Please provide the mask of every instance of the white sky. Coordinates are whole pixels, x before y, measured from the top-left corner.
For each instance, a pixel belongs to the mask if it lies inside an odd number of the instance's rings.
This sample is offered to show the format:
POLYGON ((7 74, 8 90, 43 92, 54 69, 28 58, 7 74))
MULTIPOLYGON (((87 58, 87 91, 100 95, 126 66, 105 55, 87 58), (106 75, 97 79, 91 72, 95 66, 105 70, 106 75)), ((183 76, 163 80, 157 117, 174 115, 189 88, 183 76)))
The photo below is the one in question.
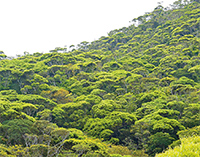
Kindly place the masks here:
POLYGON ((173 3, 176 0, 0 0, 0 50, 3 50, 6 55, 11 56, 16 56, 16 54, 23 54, 24 50, 31 53, 38 52, 48 52, 56 47, 64 47, 65 45, 69 46, 73 44, 75 45, 83 41, 92 42, 90 41, 96 40, 102 36, 106 36, 111 30, 118 29, 131 24, 128 22, 135 18, 153 10, 158 4, 156 3, 163 1, 163 7, 173 3))

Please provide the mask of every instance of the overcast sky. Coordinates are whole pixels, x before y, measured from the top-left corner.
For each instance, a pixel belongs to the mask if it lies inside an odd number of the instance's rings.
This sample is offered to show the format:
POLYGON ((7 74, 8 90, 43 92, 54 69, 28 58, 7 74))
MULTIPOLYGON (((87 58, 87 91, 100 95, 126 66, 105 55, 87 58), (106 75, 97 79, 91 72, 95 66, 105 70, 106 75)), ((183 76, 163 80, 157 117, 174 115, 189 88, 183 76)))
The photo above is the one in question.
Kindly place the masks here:
POLYGON ((102 36, 106 36, 111 30, 122 28, 130 25, 129 21, 145 13, 153 10, 157 6, 159 2, 163 1, 163 7, 173 3, 176 0, 103 0, 0 0, 0 50, 4 51, 5 54, 9 56, 16 56, 16 54, 23 54, 24 50, 31 53, 38 52, 48 52, 56 47, 64 47, 65 45, 69 46, 73 44, 75 45, 83 41, 92 42, 90 41, 96 40, 102 36))

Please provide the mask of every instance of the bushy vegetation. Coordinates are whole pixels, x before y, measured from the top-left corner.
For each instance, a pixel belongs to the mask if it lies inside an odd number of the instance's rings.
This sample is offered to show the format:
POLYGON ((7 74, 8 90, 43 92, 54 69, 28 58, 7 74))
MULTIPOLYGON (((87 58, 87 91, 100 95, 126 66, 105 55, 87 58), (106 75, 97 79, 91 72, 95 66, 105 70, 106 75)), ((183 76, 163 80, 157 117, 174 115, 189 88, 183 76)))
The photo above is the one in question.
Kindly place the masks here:
POLYGON ((181 139, 181 145, 172 149, 167 150, 165 153, 162 153, 158 155, 155 156, 158 157, 178 157, 176 156, 183 157, 187 156, 190 157, 198 157, 200 154, 200 136, 195 136, 197 137, 193 137, 185 138, 181 139))
POLYGON ((178 0, 169 8, 165 8, 160 5, 151 12, 134 19, 131 26, 114 30, 97 40, 90 43, 83 40, 76 48, 71 45, 69 50, 58 47, 46 54, 38 53, 31 54, 27 53, 17 58, 10 58, 0 51, 0 156, 43 156, 47 157, 60 156, 82 156, 86 157, 99 156, 113 157, 128 156, 168 156, 180 153, 191 156, 199 153, 200 99, 200 37, 199 33, 200 25, 200 3, 196 0, 184 1, 178 0), (157 155, 166 150, 163 154, 157 155))

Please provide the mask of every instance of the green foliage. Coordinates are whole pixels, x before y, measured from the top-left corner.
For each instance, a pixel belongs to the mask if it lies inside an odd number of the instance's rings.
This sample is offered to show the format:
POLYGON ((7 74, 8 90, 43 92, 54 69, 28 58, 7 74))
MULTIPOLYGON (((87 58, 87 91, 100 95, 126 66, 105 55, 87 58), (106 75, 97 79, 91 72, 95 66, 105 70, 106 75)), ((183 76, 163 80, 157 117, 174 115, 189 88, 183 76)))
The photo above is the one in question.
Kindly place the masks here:
POLYGON ((1 128, 1 137, 2 135, 5 139, 6 143, 10 145, 11 144, 24 144, 23 134, 24 135, 26 133, 34 133, 35 131, 34 127, 33 126, 33 122, 32 122, 28 120, 25 120, 16 119, 12 120, 4 121, 4 122, 1 127, 0 130, 1 128))
POLYGON ((175 149, 170 149, 163 153, 155 155, 157 156, 155 157, 163 157, 167 156, 172 157, 178 156, 182 157, 187 156, 194 157, 199 156, 200 152, 199 148, 200 146, 200 136, 193 136, 195 137, 183 138, 181 140, 181 145, 177 147, 173 148, 175 149))
POLYGON ((185 138, 193 136, 199 136, 200 134, 200 126, 195 126, 197 127, 189 128, 185 130, 180 131, 177 133, 180 138, 185 138))
POLYGON ((65 140, 65 143, 63 147, 66 149, 66 148, 69 149, 73 150, 75 153, 81 155, 85 154, 87 155, 91 153, 91 154, 95 154, 99 156, 109 156, 108 152, 107 151, 107 145, 101 142, 100 140, 96 139, 86 138, 82 140, 72 138, 70 139, 65 140))
MULTIPOLYGON (((164 151, 170 146, 175 149, 168 149, 175 152, 179 149, 180 141, 183 146, 182 138, 186 137, 190 140, 189 134, 195 135, 198 139, 200 116, 200 81, 200 41, 199 37, 200 21, 200 4, 198 0, 183 1, 179 0, 172 4, 170 8, 165 8, 160 4, 151 12, 135 18, 130 26, 110 31, 107 36, 103 36, 97 40, 90 42, 84 41, 77 45, 71 45, 69 50, 58 46, 49 53, 38 53, 30 54, 26 52, 17 58, 9 58, 0 50, 0 152, 5 156, 103 156, 120 156, 124 155, 141 156, 152 156, 159 152, 164 151)), ((191 154, 193 149, 186 146, 191 154)))
POLYGON ((129 133, 130 127, 133 123, 134 124, 137 119, 136 118, 133 114, 126 113, 117 111, 114 111, 112 112, 103 118, 89 118, 84 127, 84 129, 88 134, 89 135, 101 138, 106 138, 103 140, 109 140, 114 142, 115 144, 116 140, 112 139, 112 137, 121 137, 118 139, 120 143, 122 140, 126 137, 123 135, 127 134, 125 135, 131 134, 129 133))
POLYGON ((112 100, 105 99, 107 100, 103 100, 98 104, 93 106, 91 111, 94 117, 103 118, 109 114, 111 114, 109 113, 115 110, 120 109, 121 109, 121 106, 117 104, 112 100))
POLYGON ((183 112, 183 116, 181 120, 181 122, 182 122, 184 126, 188 127, 192 127, 197 126, 199 125, 200 117, 200 108, 199 104, 189 104, 188 106, 184 108, 183 112))
POLYGON ((175 138, 173 138, 167 133, 166 133, 159 132, 155 134, 150 136, 149 145, 147 150, 148 154, 152 155, 151 156, 153 155, 154 157, 155 153, 159 152, 158 153, 162 152, 166 147, 167 149, 167 146, 171 144, 174 139, 175 138))

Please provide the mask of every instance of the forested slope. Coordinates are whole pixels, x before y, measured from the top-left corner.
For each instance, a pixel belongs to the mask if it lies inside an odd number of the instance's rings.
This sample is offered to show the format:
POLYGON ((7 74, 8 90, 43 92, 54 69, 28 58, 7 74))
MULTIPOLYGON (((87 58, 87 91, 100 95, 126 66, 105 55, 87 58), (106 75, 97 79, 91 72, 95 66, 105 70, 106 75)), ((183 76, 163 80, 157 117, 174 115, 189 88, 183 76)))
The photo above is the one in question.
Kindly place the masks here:
MULTIPOLYGON (((84 41, 76 46, 71 45, 69 50, 58 47, 45 54, 40 53, 28 54, 14 58, 7 57, 1 50, 0 59, 0 155, 5 156, 89 156, 118 156, 122 155, 139 156, 154 156, 167 148, 187 144, 182 143, 182 138, 196 138, 199 142, 200 108, 200 10, 200 1, 183 1, 179 0, 174 3, 171 8, 164 8, 160 5, 151 12, 134 19, 131 26, 109 32, 107 36, 103 36, 99 39, 90 43, 84 41)), ((173 151, 179 151, 177 147, 173 151)))

